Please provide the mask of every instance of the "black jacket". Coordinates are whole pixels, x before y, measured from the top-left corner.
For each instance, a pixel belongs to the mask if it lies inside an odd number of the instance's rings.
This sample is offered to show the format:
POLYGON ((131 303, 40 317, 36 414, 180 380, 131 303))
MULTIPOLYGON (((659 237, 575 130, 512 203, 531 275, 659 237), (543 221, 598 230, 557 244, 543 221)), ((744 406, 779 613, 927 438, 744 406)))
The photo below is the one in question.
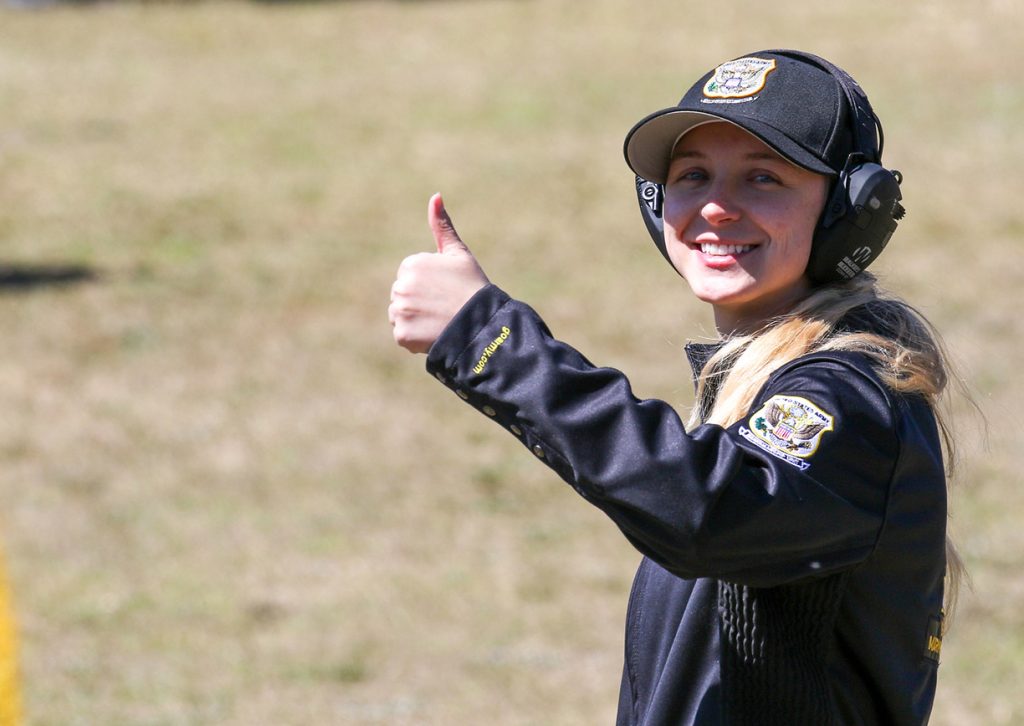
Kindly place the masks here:
POLYGON ((535 311, 488 285, 464 307, 429 351, 427 370, 515 436, 587 500, 604 511, 643 555, 628 610, 625 661, 617 724, 709 724, 926 724, 934 695, 940 635, 946 511, 945 483, 939 439, 931 409, 916 397, 898 397, 881 384, 862 356, 850 353, 811 354, 783 366, 770 376, 749 414, 729 428, 704 424, 688 434, 676 412, 663 401, 635 399, 623 373, 594 366, 574 349, 553 338, 535 311))

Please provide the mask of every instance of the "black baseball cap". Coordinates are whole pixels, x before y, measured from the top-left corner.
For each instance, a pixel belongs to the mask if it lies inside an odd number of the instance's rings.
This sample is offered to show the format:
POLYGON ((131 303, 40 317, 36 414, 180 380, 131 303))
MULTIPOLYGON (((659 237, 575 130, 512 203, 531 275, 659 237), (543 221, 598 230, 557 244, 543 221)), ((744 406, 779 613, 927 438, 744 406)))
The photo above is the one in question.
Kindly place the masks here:
POLYGON ((758 51, 724 63, 707 73, 688 90, 677 106, 660 110, 639 121, 626 136, 624 150, 627 163, 638 176, 657 183, 665 183, 673 148, 684 133, 703 123, 722 120, 730 122, 751 133, 794 164, 821 174, 836 175, 842 170, 855 145, 847 96, 838 79, 825 68, 795 51, 758 51))

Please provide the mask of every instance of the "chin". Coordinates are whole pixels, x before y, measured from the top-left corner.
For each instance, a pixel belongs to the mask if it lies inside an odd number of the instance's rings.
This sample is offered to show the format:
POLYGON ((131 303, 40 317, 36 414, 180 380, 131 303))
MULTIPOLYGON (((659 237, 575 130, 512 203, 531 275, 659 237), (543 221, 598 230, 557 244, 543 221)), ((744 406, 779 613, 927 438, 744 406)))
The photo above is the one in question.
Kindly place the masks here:
POLYGON ((696 285, 691 282, 690 285, 692 293, 701 301, 708 304, 717 305, 721 305, 733 303, 741 303, 750 297, 750 290, 745 286, 712 286, 696 285))

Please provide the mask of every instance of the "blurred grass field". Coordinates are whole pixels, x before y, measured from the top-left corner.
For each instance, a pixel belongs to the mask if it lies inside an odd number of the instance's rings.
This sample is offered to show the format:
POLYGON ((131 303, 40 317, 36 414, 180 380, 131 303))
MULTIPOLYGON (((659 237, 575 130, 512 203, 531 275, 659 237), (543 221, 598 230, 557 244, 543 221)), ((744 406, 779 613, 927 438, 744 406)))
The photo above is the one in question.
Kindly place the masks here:
POLYGON ((423 362, 394 347, 386 319, 388 289, 399 260, 433 245, 424 219, 428 196, 441 189, 456 224, 495 282, 539 309, 554 330, 597 362, 625 369, 638 393, 689 406, 691 393, 681 344, 712 333, 711 321, 646 240, 620 150, 623 134, 641 115, 675 102, 692 79, 723 59, 764 47, 796 47, 824 54, 857 76, 886 124, 886 163, 902 170, 909 214, 877 267, 887 284, 922 309, 945 334, 984 412, 989 431, 957 400, 963 456, 952 526, 974 579, 945 648, 934 725, 1024 724, 1024 563, 1021 347, 1024 270, 1020 257, 1024 157, 1021 10, 1013 0, 862 1, 858 4, 572 0, 406 2, 91 4, 28 12, 0 7, 0 318, 7 352, 0 361, 0 529, 21 630, 25 706, 30 724, 612 724, 629 585, 638 558, 613 527, 512 440, 423 374, 423 362))

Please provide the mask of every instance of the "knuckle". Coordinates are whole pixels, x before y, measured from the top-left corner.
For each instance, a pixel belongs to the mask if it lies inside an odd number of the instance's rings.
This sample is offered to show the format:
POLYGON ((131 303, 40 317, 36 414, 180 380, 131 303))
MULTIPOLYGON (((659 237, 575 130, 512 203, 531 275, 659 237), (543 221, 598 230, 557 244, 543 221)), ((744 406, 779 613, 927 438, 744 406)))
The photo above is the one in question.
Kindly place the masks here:
POLYGON ((402 276, 396 280, 391 289, 391 297, 393 301, 397 301, 401 297, 405 296, 408 292, 409 283, 407 276, 402 276))
POLYGON ((428 258, 432 256, 431 253, 424 253, 420 252, 409 256, 402 260, 399 266, 399 271, 407 271, 421 269, 428 258))
POLYGON ((408 319, 414 316, 416 312, 414 304, 406 297, 400 293, 395 299, 392 305, 393 309, 393 313, 396 318, 408 319))

